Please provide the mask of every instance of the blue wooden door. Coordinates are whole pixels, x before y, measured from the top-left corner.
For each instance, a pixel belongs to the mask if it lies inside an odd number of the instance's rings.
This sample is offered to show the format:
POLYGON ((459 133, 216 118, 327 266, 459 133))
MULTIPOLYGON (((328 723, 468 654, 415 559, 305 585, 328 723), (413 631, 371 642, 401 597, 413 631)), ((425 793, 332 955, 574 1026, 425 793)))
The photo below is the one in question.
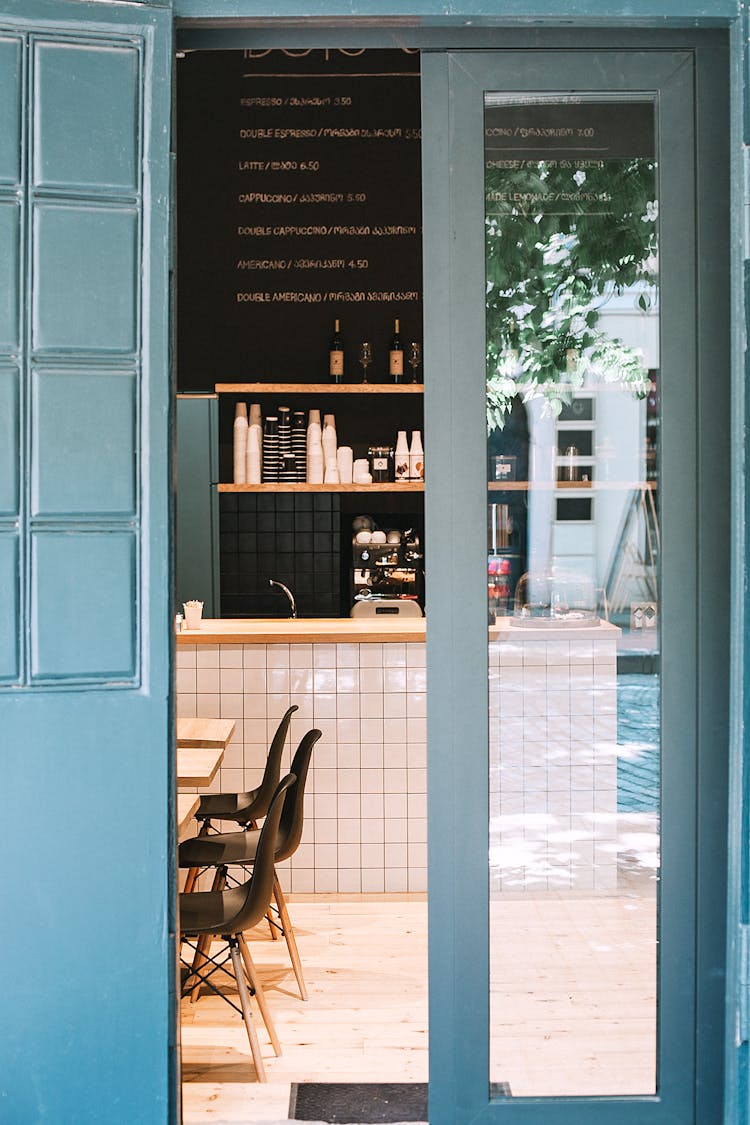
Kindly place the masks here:
POLYGON ((171 19, 168 11, 143 4, 76 3, 65 0, 5 0, 0 6, 0 734, 4 802, 1 910, 7 942, 4 980, 0 1116, 7 1122, 166 1122, 174 1112, 174 921, 171 898, 170 633, 168 270, 171 19))
MULTIPOLYGON (((724 825, 727 728, 727 621, 721 589, 727 584, 727 471, 727 319, 726 140, 717 142, 725 104, 693 51, 510 51, 431 53, 422 57, 425 245, 425 381, 429 479, 426 502, 429 558, 428 707, 430 854, 431 1121, 631 1125, 709 1123, 721 1118, 724 825), (643 546, 658 523, 659 546, 639 570, 659 620, 659 643, 649 648, 647 668, 658 672, 660 753, 649 831, 660 837, 661 863, 639 857, 656 889, 648 966, 634 978, 653 991, 648 1020, 623 983, 617 956, 628 921, 612 922, 629 893, 621 858, 621 796, 615 792, 614 758, 623 754, 616 668, 627 656, 618 638, 635 630, 646 594, 621 595, 622 556, 628 554, 627 581, 636 582, 633 556, 620 539, 614 557, 620 616, 607 621, 606 593, 596 595, 597 538, 616 490, 625 488, 610 438, 592 437, 608 412, 615 433, 631 411, 643 437, 660 425, 658 465, 649 470, 644 439, 627 489, 645 499, 655 519, 631 540, 643 546), (584 299, 580 332, 565 312, 569 289, 592 280, 577 219, 614 214, 611 194, 595 187, 619 113, 647 118, 648 148, 624 147, 620 170, 646 169, 654 178, 638 222, 658 222, 658 347, 641 369, 645 385, 609 400, 597 384, 594 328, 604 305, 619 300, 632 284, 599 290, 596 310, 584 299), (528 491, 528 528, 541 508, 553 512, 542 543, 523 545, 531 579, 516 587, 516 620, 501 619, 488 639, 488 539, 489 499, 516 513, 514 489, 528 491), (488 470, 488 437, 504 394, 507 412, 529 408, 529 466, 503 486, 488 470), (512 254, 491 273, 493 236, 508 229, 536 266, 514 284, 512 254), (541 304, 542 282, 573 247, 579 259, 541 304), (628 1077, 630 1047, 643 1035, 651 1042, 647 1071, 628 1077), (581 590, 589 577, 593 600, 574 616, 571 570, 581 590), (545 347, 561 323, 567 335, 560 356, 548 360, 545 347), (491 318, 512 291, 511 315, 491 337, 491 318), (607 970, 582 990, 588 964, 600 957, 607 970), (600 911, 612 923, 603 939, 590 922, 600 911), (563 456, 571 430, 577 435, 567 479, 563 456), (578 1038, 585 1011, 594 1012, 590 1039, 578 1038), (660 403, 637 404, 658 378, 660 403), (564 218, 559 234, 549 237, 548 214, 564 218), (520 590, 541 590, 544 578, 553 594, 522 598, 520 590), (495 397, 489 422, 486 384, 492 372, 495 397), (591 637, 573 630, 589 612, 591 637), (560 908, 568 920, 558 928, 548 920, 560 908), (534 551, 552 563, 534 573, 534 551), (524 1059, 513 1043, 522 1036, 527 1044, 524 1059), (695 109, 696 74, 703 101, 695 109)), ((641 275, 631 296, 645 319, 654 308, 641 275)), ((633 354, 618 340, 618 382, 633 354)), ((646 899, 633 896, 623 909, 638 912, 646 899)), ((516 449, 500 468, 522 463, 516 449)), ((624 208, 614 238, 625 234, 624 208)))

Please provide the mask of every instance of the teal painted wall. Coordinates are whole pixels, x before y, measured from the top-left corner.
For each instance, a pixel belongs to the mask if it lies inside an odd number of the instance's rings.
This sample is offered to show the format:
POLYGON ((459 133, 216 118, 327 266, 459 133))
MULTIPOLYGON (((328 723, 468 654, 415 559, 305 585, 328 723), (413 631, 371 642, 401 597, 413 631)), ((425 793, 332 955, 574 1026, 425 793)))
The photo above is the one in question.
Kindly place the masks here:
POLYGON ((175 550, 175 609, 181 613, 184 601, 197 598, 204 601, 203 615, 207 618, 220 617, 219 582, 219 506, 216 485, 219 480, 218 433, 218 398, 210 395, 178 395, 176 406, 175 550))

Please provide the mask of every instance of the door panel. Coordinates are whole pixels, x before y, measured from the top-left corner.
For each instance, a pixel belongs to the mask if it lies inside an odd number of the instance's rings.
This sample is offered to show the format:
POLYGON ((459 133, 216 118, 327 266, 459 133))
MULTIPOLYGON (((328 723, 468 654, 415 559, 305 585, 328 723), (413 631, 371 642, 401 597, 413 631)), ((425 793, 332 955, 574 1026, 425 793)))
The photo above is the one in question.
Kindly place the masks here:
MULTIPOLYGON (((442 830, 431 834, 431 1121, 503 1114, 503 1120, 525 1122, 688 1122, 695 1120, 696 866, 699 821, 695 780, 700 765, 696 702, 701 676, 696 611, 705 528, 699 466, 725 453, 697 443, 699 410, 708 402, 700 372, 694 312, 706 282, 696 278, 693 52, 513 51, 427 55, 424 64, 426 382, 430 468, 430 811, 442 830), (599 314, 577 326, 563 316, 573 280, 556 283, 553 297, 543 307, 540 280, 570 251, 596 200, 583 200, 586 167, 570 168, 579 178, 554 201, 538 181, 558 172, 549 170, 551 138, 565 138, 572 119, 579 145, 616 134, 622 115, 620 172, 631 157, 648 156, 648 144, 656 143, 651 222, 658 210, 658 322, 653 315, 639 342, 646 349, 657 344, 659 402, 656 409, 649 364, 632 366, 620 347, 617 379, 639 368, 642 387, 617 388, 618 402, 599 393, 591 336, 599 314), (647 830, 634 842, 627 801, 616 793, 624 774, 624 722, 633 713, 632 685, 614 679, 620 638, 656 609, 659 626, 639 670, 660 671, 647 830), (490 226, 516 229, 513 236, 537 257, 528 282, 514 293, 502 270, 486 273, 490 226), (528 415, 524 447, 497 437, 497 413, 518 400, 528 415), (642 153, 629 149, 627 118, 645 120, 651 139, 642 153), (504 330, 487 313, 495 285, 507 300, 504 330), (589 633, 573 634, 570 610, 591 608, 589 633), (547 212, 573 209, 572 224, 561 214, 559 232, 543 235, 547 212), (658 430, 658 462, 649 481, 646 439, 658 430), (618 621, 604 625, 607 586, 616 591, 618 621), (634 1040, 641 1050, 639 1075, 624 1081, 634 1040), (499 623, 488 639, 488 580, 499 623), (641 986, 635 1010, 626 1003, 634 970, 641 986), (633 438, 619 447, 607 438, 608 427, 633 438), (485 387, 486 374, 494 374, 490 422, 485 387), (514 620, 515 590, 530 620, 514 620), (645 959, 628 962, 634 941, 643 943, 645 959), (489 128, 507 152, 486 150, 489 128), (524 1038, 529 1066, 519 1061, 518 1040, 524 1038), (632 928, 634 911, 643 910, 646 926, 632 928), (583 971, 598 961, 599 983, 583 971), (590 590, 579 607, 574 586, 590 590), (525 158, 513 144, 536 147, 525 158), (623 588, 623 558, 628 560, 628 584, 623 588)), ((638 270, 614 296, 657 298, 638 289, 638 270)), ((572 272, 591 284, 589 259, 572 272)))
POLYGON ((0 1091, 6 1117, 20 1121, 169 1121, 175 1112, 172 795, 170 690, 169 503, 168 231, 171 22, 167 11, 132 5, 7 0, 0 15, 0 236, 4 250, 0 292, 0 391, 3 403, 0 502, 0 617, 0 720, 3 749, 6 853, 2 881, 4 915, 22 937, 24 971, 5 976, 6 1040, 0 1091))

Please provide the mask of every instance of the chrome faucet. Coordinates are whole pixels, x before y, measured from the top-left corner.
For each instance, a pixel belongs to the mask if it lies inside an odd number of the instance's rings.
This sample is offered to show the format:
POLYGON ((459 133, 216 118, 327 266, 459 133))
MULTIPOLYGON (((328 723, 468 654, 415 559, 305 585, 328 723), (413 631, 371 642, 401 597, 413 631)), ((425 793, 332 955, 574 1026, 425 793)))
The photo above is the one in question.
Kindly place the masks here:
POLYGON ((297 612, 295 600, 289 588, 284 584, 271 578, 268 583, 272 587, 277 587, 284 592, 289 602, 290 610, 290 614, 292 618, 297 618, 297 612))

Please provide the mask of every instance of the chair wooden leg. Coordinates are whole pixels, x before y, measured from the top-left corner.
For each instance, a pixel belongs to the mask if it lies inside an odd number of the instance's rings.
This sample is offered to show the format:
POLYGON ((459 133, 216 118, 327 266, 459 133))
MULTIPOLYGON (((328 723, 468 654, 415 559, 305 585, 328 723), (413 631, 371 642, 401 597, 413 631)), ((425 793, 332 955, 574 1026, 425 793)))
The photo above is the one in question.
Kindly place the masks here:
POLYGON ((184 893, 192 893, 194 889, 200 871, 200 867, 190 867, 188 872, 183 890, 184 893))
POLYGON ((255 992, 256 999, 269 1035, 270 1041, 277 1056, 282 1054, 282 1050, 268 1006, 264 991, 259 980, 243 933, 237 936, 240 950, 247 974, 248 981, 255 992))
POLYGON ((236 937, 229 937, 229 943, 230 953, 235 976, 246 1029, 258 1080, 266 1083, 267 1078, 264 1064, 261 1055, 259 1042, 252 1018, 250 1000, 239 950, 239 943, 236 937))
POLYGON ((201 934, 198 938, 196 944, 196 950, 192 963, 190 975, 185 983, 186 985, 194 974, 197 980, 191 991, 190 996, 191 1003, 196 1003, 199 997, 202 982, 197 974, 207 961, 207 953, 210 948, 212 937, 207 934, 201 934))
POLYGON ((304 980, 302 968, 293 928, 286 904, 285 897, 278 876, 275 871, 273 891, 284 935, 302 1000, 308 1000, 308 994, 304 980))
POLYGON ((274 922, 272 911, 270 905, 266 915, 266 917, 270 931, 271 939, 275 941, 278 940, 278 936, 277 927, 274 922))

